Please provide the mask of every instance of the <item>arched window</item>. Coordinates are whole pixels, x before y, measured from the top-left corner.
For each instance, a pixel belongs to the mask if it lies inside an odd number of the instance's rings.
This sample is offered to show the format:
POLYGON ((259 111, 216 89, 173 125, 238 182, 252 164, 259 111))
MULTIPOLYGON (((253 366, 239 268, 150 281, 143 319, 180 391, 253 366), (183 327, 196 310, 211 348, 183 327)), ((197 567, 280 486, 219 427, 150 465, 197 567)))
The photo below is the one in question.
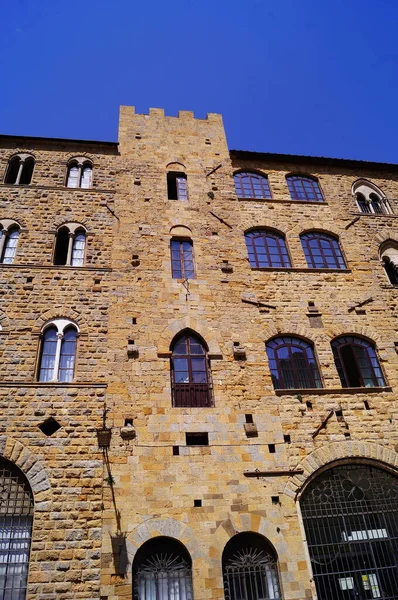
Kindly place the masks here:
POLYGON ((291 175, 286 177, 286 179, 291 199, 296 201, 319 202, 324 202, 324 198, 317 180, 308 176, 291 175))
POLYGON ((46 326, 43 332, 42 338, 38 379, 41 382, 70 382, 73 380, 75 359, 76 355, 77 327, 69 321, 62 319, 57 319, 46 326))
POLYGON ((359 179, 353 184, 352 191, 353 195, 355 195, 360 212, 370 214, 392 214, 392 211, 388 201, 381 190, 374 184, 364 179, 359 179))
POLYGON ((389 240, 381 245, 380 250, 380 259, 383 265, 385 271, 390 283, 394 285, 398 285, 398 243, 393 240, 389 240))
POLYGON ((275 389, 301 389, 322 388, 322 383, 314 353, 313 345, 303 339, 289 336, 281 336, 273 339, 266 343, 266 348, 273 384, 275 389))
POLYGON ((171 346, 172 353, 171 360, 171 370, 172 398, 174 407, 207 407, 212 406, 212 394, 209 362, 205 345, 195 334, 185 331, 174 340, 171 346))
POLYGON ((19 226, 15 221, 5 220, 0 223, 0 262, 4 264, 12 264, 15 258, 17 246, 20 230, 19 226))
POLYGON ((133 564, 133 600, 193 600, 192 571, 192 562, 189 554, 183 545, 176 540, 162 536, 147 541, 140 547, 135 556, 133 564))
POLYGON ((382 387, 386 385, 384 377, 376 354, 376 350, 374 345, 368 341, 360 337, 348 335, 346 336, 341 336, 332 341, 332 348, 336 366, 341 382, 343 388, 370 387, 382 387))
POLYGON ((63 265, 79 267, 84 265, 84 260, 86 236, 86 231, 79 223, 70 223, 64 225, 58 229, 55 243, 54 256, 54 265, 63 265))
POLYGON ((187 177, 184 172, 177 172, 171 171, 167 173, 167 185, 168 199, 173 200, 188 200, 187 177))
POLYGON ((91 162, 83 158, 76 158, 69 162, 68 166, 67 179, 67 187, 72 188, 92 188, 92 166, 91 162))
POLYGON ((263 199, 269 199, 272 197, 267 176, 252 172, 241 172, 234 174, 234 179, 237 196, 240 198, 263 199))
POLYGON ((172 276, 175 279, 191 279, 195 278, 195 274, 193 252, 193 244, 192 240, 186 239, 172 239, 170 243, 172 276))
POLYGON ((276 268, 287 267, 291 267, 290 260, 284 236, 279 233, 269 230, 255 230, 245 234, 245 239, 248 252, 249 261, 252 268, 263 268, 272 267, 276 268))
POLYGON ((334 467, 324 472, 313 480, 303 492, 300 504, 318 600, 363 600, 367 599, 394 600, 398 599, 398 571, 397 567, 398 543, 398 485, 396 477, 378 468, 365 464, 349 464, 334 467))
POLYGON ((338 239, 331 235, 321 232, 309 232, 300 236, 302 247, 306 258, 307 264, 309 268, 317 268, 321 269, 325 268, 334 269, 345 269, 346 265, 342 253, 338 239))
POLYGON ((26 596, 34 506, 31 488, 24 474, 14 465, 1 457, 0 462, 0 487, 1 491, 0 504, 0 597, 4 600, 24 600, 26 596))
POLYGON ((255 533, 245 532, 233 536, 226 545, 223 552, 222 559, 225 600, 279 600, 281 596, 276 555, 270 544, 261 536, 255 533))
POLYGON ((31 183, 34 166, 34 158, 27 154, 21 154, 11 158, 8 164, 4 182, 7 184, 23 185, 27 185, 31 183))

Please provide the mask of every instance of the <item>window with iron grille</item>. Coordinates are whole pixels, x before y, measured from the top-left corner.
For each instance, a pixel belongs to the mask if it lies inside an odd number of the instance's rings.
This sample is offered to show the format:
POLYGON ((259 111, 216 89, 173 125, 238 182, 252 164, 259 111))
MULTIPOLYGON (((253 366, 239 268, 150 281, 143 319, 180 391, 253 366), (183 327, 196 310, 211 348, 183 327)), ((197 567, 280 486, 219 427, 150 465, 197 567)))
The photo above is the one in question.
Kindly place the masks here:
POLYGON ((309 232, 300 236, 302 247, 306 258, 307 264, 309 268, 317 268, 344 269, 346 268, 346 264, 342 254, 338 239, 331 235, 321 232, 309 232))
POLYGON ((133 600, 193 600, 192 571, 192 563, 189 553, 177 540, 165 537, 158 537, 147 541, 137 552, 133 564, 133 600))
POLYGON ((268 178, 257 173, 251 172, 239 172, 234 175, 234 179, 237 196, 240 198, 263 199, 269 199, 272 197, 269 185, 268 178))
POLYGON ((76 352, 77 332, 76 326, 67 320, 58 319, 47 325, 42 334, 40 360, 38 372, 38 380, 41 382, 70 382, 73 380, 76 352))
POLYGON ((308 485, 302 495, 300 504, 318 600, 364 600, 368 599, 391 600, 398 600, 398 485, 396 476, 366 464, 339 465, 324 472, 308 485))
POLYGON ((281 595, 276 556, 272 546, 261 536, 255 533, 245 532, 233 536, 225 547, 222 558, 224 588, 225 600, 279 600, 281 595))
POLYGON ((32 156, 26 154, 23 154, 12 157, 9 161, 4 180, 5 184, 23 185, 27 185, 31 183, 35 161, 32 156))
POLYGON ((207 407, 212 406, 212 393, 209 362, 205 345, 197 336, 186 331, 174 341, 171 348, 172 352, 171 360, 172 398, 174 407, 207 407))
POLYGON ((175 200, 188 200, 187 177, 185 173, 181 172, 167 172, 167 181, 168 199, 175 200))
POLYGON ((319 202, 324 202, 324 198, 317 180, 307 176, 290 175, 286 177, 288 188, 290 193, 291 199, 296 201, 319 202))
POLYGON ((299 389, 322 388, 322 383, 314 353, 313 345, 303 339, 287 336, 281 336, 271 340, 266 344, 266 348, 273 384, 275 389, 299 389))
POLYGON ((356 387, 382 387, 386 385, 384 377, 376 353, 375 345, 362 338, 354 336, 341 336, 331 342, 336 366, 343 388, 356 387))
POLYGON ((191 240, 181 239, 182 240, 174 239, 170 243, 172 276, 175 279, 195 279, 195 274, 193 252, 193 243, 191 240))
POLYGON ((269 230, 257 230, 245 233, 245 239, 248 252, 248 256, 251 267, 256 268, 270 268, 268 267, 280 268, 284 267, 287 268, 291 267, 291 264, 286 244, 285 238, 279 233, 269 230))
POLYGON ((20 470, 8 461, 0 458, 0 600, 25 600, 26 594, 31 538, 33 519, 33 498, 31 490, 26 478, 20 470))

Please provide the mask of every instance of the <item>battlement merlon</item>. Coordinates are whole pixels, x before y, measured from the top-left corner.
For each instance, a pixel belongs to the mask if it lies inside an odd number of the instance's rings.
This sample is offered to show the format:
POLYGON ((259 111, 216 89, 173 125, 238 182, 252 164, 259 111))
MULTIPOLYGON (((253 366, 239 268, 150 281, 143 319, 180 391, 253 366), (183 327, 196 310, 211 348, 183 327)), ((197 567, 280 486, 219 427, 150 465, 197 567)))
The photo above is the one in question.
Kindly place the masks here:
POLYGON ((162 135, 178 138, 182 135, 192 139, 195 135, 200 136, 210 141, 223 138, 226 144, 222 115, 215 113, 208 113, 206 119, 201 119, 195 118, 193 111, 182 110, 178 112, 178 116, 166 116, 163 108, 150 108, 148 114, 140 114, 135 112, 135 107, 131 106, 120 106, 119 129, 119 143, 123 149, 129 147, 136 146, 138 141, 144 138, 148 140, 160 142, 162 135))

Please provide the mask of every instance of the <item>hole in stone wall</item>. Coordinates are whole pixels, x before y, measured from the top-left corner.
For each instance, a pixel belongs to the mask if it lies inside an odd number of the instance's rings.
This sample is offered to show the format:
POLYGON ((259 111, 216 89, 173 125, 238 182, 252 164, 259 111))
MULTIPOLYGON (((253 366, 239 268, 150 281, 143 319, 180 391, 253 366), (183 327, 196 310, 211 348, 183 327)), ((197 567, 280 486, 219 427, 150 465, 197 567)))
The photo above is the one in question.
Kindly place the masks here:
POLYGON ((246 423, 253 423, 253 415, 251 414, 245 414, 245 417, 246 423))
POLYGON ((290 444, 291 442, 291 438, 290 434, 284 434, 284 441, 285 443, 290 444))
POLYGON ((366 410, 370 410, 370 406, 368 401, 366 400, 364 400, 364 406, 366 410))
POLYGON ((336 417, 338 422, 344 422, 343 410, 337 410, 335 411, 336 417))
POLYGON ((179 454, 179 446, 173 446, 172 448, 173 454, 174 456, 178 456, 179 454))
POLYGON ((275 444, 268 444, 268 448, 270 453, 275 453, 276 449, 275 444))
POLYGON ((186 445, 189 446, 201 446, 208 445, 209 443, 208 437, 208 433, 206 432, 197 432, 193 433, 186 433, 186 445))
POLYGON ((279 496, 271 496, 271 500, 274 505, 280 504, 280 501, 279 496))
POLYGON ((48 437, 52 435, 56 432, 61 428, 61 426, 53 417, 49 417, 51 418, 46 419, 43 423, 38 426, 41 431, 48 437))
POLYGON ((308 401, 306 401, 306 406, 308 411, 312 411, 313 409, 313 407, 312 402, 308 401))
POLYGON ((202 500, 200 499, 194 499, 194 507, 202 507, 202 500))
POLYGON ((132 320, 132 324, 135 324, 133 325, 137 324, 137 320, 136 317, 133 317, 132 320))

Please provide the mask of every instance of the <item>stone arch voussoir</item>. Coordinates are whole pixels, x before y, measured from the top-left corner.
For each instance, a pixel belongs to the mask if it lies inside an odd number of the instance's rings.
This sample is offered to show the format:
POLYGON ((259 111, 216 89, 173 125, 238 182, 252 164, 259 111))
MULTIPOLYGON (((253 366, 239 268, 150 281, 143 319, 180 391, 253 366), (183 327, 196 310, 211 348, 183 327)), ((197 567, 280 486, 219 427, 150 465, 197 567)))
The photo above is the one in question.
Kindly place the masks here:
POLYGON ((386 345, 376 330, 371 327, 367 326, 362 326, 354 324, 348 325, 336 325, 325 330, 325 333, 331 340, 341 335, 357 335, 362 336, 371 340, 377 345, 379 351, 385 348, 386 345))
POLYGON ((27 478, 34 494, 40 493, 50 489, 51 485, 47 475, 46 471, 37 457, 25 446, 19 441, 7 436, 0 436, 0 455, 7 459, 21 469, 27 478))
POLYGON ((312 329, 294 321, 284 321, 264 329, 259 332, 258 337, 265 343, 272 338, 279 335, 295 335, 306 339, 315 343, 319 339, 323 337, 323 332, 316 331, 312 329))
POLYGON ((170 349, 170 345, 175 336, 182 331, 186 329, 189 329, 199 334, 207 344, 209 349, 209 354, 220 355, 221 353, 215 330, 203 321, 190 316, 186 316, 178 320, 171 321, 162 332, 159 338, 158 345, 158 354, 167 354, 170 349))
POLYGON ((363 458, 382 463, 398 471, 398 454, 388 447, 373 443, 358 441, 347 441, 345 442, 334 442, 323 446, 315 450, 310 454, 297 466, 297 470, 303 469, 303 474, 293 476, 286 485, 284 493, 292 497, 297 497, 300 493, 304 484, 316 471, 330 463, 344 459, 348 459, 363 458))
POLYGON ((74 322, 78 325, 81 331, 86 329, 86 322, 81 313, 75 310, 66 307, 62 304, 58 304, 60 305, 56 305, 41 315, 36 319, 35 328, 39 333, 45 324, 49 321, 53 320, 58 318, 69 319, 74 322))
POLYGON ((384 243, 390 240, 394 241, 394 242, 398 243, 398 234, 396 231, 392 230, 383 230, 385 231, 380 231, 376 234, 374 238, 376 242, 377 242, 379 247, 384 243))

